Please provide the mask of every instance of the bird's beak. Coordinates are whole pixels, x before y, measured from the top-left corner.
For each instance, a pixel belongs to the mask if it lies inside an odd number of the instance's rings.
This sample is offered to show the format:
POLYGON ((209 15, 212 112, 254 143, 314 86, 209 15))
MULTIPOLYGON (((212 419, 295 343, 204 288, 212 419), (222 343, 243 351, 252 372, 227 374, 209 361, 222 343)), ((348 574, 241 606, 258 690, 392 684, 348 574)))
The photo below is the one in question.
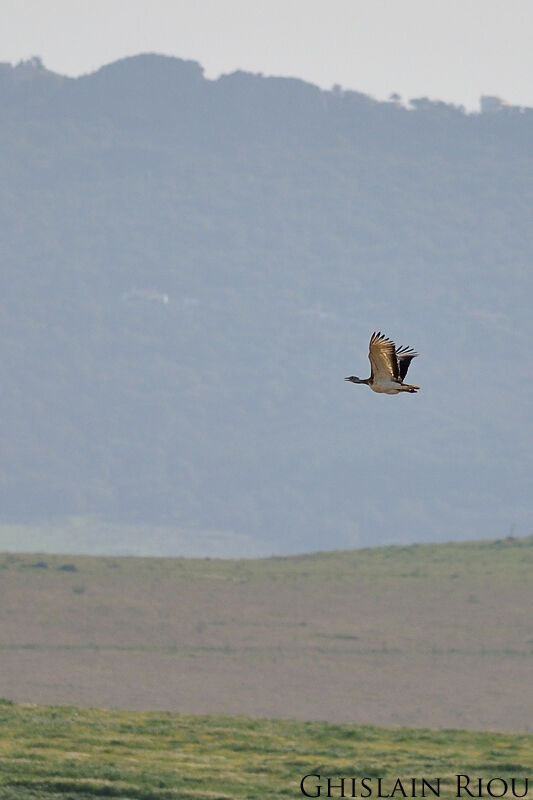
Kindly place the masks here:
POLYGON ((346 381, 350 381, 350 377, 346 377, 345 380, 346 381))

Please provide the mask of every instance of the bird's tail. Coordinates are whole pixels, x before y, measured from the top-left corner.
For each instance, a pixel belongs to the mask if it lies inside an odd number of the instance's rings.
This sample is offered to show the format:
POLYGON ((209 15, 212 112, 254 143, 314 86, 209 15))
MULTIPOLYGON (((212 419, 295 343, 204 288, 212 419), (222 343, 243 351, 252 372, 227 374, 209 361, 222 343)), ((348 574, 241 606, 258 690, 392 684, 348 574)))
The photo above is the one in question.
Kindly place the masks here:
POLYGON ((400 387, 400 391, 414 393, 416 393, 420 388, 419 386, 403 384, 400 387))

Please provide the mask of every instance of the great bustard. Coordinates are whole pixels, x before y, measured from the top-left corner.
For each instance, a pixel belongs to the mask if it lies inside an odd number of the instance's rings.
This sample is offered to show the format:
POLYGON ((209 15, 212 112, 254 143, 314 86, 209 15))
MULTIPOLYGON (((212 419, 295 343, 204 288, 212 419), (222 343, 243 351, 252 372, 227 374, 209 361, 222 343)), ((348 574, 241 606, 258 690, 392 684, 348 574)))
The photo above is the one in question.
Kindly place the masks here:
POLYGON ((366 384, 375 392, 379 393, 394 394, 405 392, 416 393, 420 387, 403 383, 411 361, 418 355, 413 349, 405 346, 397 348, 393 342, 380 332, 374 332, 370 340, 369 351, 369 358, 371 365, 371 376, 367 379, 361 379, 355 376, 348 376, 345 380, 358 384, 366 384))

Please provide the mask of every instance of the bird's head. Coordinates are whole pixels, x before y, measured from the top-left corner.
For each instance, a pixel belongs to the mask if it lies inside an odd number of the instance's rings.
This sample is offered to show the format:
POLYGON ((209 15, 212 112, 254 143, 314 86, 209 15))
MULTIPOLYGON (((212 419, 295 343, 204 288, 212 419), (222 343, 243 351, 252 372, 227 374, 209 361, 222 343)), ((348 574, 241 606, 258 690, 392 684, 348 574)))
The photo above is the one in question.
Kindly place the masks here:
POLYGON ((360 384, 365 382, 359 378, 355 376, 351 376, 344 379, 347 381, 349 381, 353 383, 360 384))

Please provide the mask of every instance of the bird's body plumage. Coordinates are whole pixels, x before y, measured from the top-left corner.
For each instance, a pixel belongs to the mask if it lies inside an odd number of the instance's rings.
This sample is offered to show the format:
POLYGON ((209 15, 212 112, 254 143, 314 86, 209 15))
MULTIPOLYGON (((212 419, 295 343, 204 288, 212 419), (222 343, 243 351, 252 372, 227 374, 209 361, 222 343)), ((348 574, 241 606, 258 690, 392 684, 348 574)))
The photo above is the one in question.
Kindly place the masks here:
POLYGON ((412 359, 419 355, 413 349, 405 346, 397 348, 393 342, 380 332, 374 332, 370 340, 369 349, 369 358, 371 366, 371 373, 370 378, 362 380, 353 376, 345 379, 354 383, 363 383, 367 385, 376 393, 397 394, 403 392, 415 393, 420 387, 403 383, 412 359))

